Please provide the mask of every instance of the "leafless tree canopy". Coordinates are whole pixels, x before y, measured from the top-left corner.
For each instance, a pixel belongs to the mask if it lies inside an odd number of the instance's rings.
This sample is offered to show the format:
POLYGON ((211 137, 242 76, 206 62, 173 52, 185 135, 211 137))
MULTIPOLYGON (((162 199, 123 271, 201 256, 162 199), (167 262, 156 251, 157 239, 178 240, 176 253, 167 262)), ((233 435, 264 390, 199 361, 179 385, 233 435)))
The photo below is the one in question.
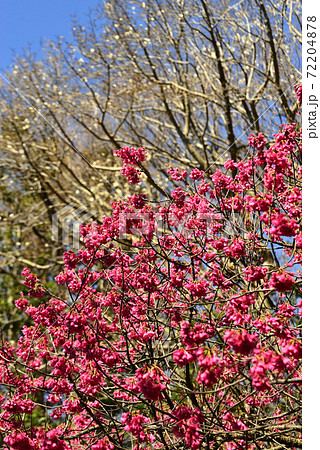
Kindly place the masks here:
MULTIPOLYGON (((229 158, 240 159, 247 153, 247 135, 262 132, 269 140, 282 123, 295 120, 297 106, 292 100, 293 86, 300 81, 301 2, 294 0, 265 1, 259 0, 146 0, 142 2, 127 0, 113 0, 101 3, 90 13, 87 24, 73 23, 73 39, 69 42, 63 39, 47 43, 40 59, 30 52, 16 58, 15 63, 6 75, 9 84, 1 79, 1 153, 0 172, 2 179, 1 197, 2 239, 0 250, 0 268, 2 275, 19 279, 20 268, 33 261, 46 279, 61 257, 61 242, 53 241, 50 232, 53 215, 67 205, 84 206, 96 220, 109 211, 109 202, 129 193, 129 188, 117 179, 119 164, 112 151, 123 145, 147 147, 151 156, 146 163, 149 173, 164 190, 167 185, 166 171, 168 166, 197 167, 209 172, 229 158)), ((146 179, 139 189, 161 198, 161 192, 146 179)))

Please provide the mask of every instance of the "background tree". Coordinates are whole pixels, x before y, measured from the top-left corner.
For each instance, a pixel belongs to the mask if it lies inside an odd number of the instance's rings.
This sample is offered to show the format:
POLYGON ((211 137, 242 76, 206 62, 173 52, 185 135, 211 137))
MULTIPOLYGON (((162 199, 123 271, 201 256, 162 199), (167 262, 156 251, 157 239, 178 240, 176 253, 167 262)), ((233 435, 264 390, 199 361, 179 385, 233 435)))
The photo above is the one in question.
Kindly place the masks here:
MULTIPOLYGON (((237 161, 246 155, 246 134, 262 132, 269 138, 280 123, 295 120, 297 103, 291 99, 290 92, 300 76, 301 5, 299 1, 262 2, 257 0, 238 2, 207 0, 165 1, 152 0, 141 2, 111 0, 100 4, 91 13, 85 25, 74 23, 72 41, 62 39, 48 43, 40 60, 30 52, 17 58, 11 70, 6 76, 11 86, 2 81, 1 92, 1 173, 4 186, 1 199, 3 240, 1 252, 1 274, 15 280, 25 264, 38 266, 40 279, 50 281, 50 272, 63 262, 61 240, 53 240, 50 232, 53 216, 65 206, 82 207, 98 220, 110 210, 110 200, 129 193, 118 178, 118 166, 112 151, 124 145, 148 147, 148 155, 143 182, 138 191, 152 194, 156 200, 165 198, 162 191, 176 182, 166 178, 167 167, 198 167, 210 173, 230 156, 237 161), (39 259, 34 261, 35 248, 39 259)), ((5 321, 9 325, 11 311, 5 321)))

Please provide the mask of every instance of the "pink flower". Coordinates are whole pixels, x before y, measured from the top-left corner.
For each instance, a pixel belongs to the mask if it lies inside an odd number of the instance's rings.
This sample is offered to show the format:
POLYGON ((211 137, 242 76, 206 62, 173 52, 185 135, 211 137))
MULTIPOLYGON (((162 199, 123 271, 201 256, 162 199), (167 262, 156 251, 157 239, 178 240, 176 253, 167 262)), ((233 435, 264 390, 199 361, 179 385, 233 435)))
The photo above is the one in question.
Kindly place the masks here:
POLYGON ((65 271, 60 272, 60 274, 55 277, 55 281, 56 280, 58 284, 66 284, 70 282, 75 278, 75 274, 73 270, 67 269, 63 270, 65 271))
POLYGON ((182 348, 179 349, 174 351, 173 354, 173 358, 176 363, 181 367, 189 363, 193 363, 195 361, 196 357, 195 355, 182 348))
POLYGON ((200 344, 204 343, 209 337, 213 335, 213 328, 206 324, 201 324, 195 323, 192 328, 188 321, 182 321, 180 325, 181 328, 180 333, 182 343, 189 349, 196 347, 200 344))
POLYGON ((255 348, 258 337, 257 333, 250 334, 245 330, 238 332, 233 330, 229 330, 224 333, 224 338, 230 346, 234 351, 243 355, 247 355, 255 348))
POLYGON ((282 236, 286 236, 290 237, 295 236, 299 227, 298 223, 294 218, 290 219, 283 213, 276 213, 271 215, 271 221, 272 227, 268 229, 269 232, 273 239, 276 239, 282 236))
POLYGON ((258 133, 257 137, 252 134, 250 134, 250 136, 248 139, 248 145, 258 150, 259 151, 263 150, 267 142, 263 134, 262 133, 258 133))
POLYGON ((172 198, 175 199, 176 202, 175 202, 178 208, 182 208, 184 204, 185 198, 186 198, 188 194, 179 187, 178 188, 172 191, 171 194, 172 198))
POLYGON ((278 272, 273 272, 269 284, 271 289, 272 288, 276 290, 276 291, 281 292, 290 291, 295 284, 295 281, 293 277, 289 275, 285 270, 278 272))
POLYGON ((296 85, 294 86, 295 90, 295 95, 298 100, 298 101, 301 105, 302 101, 302 85, 300 84, 301 85, 296 85))
POLYGON ((236 168, 235 163, 236 162, 231 159, 229 159, 224 163, 224 167, 228 170, 234 170, 236 168))
POLYGON ((192 449, 192 450, 196 450, 200 447, 202 440, 200 433, 200 424, 204 422, 204 420, 199 410, 197 409, 193 410, 185 405, 181 405, 174 410, 174 414, 177 419, 170 419, 170 423, 173 424, 172 433, 179 438, 184 438, 186 445, 192 449))
POLYGON ((167 380, 167 378, 164 374, 159 368, 155 367, 149 368, 145 366, 136 370, 136 376, 138 381, 137 385, 140 391, 146 398, 154 401, 159 400, 162 396, 160 392, 166 390, 166 385, 162 382, 167 380))
POLYGON ((205 182, 204 179, 201 184, 198 186, 197 190, 200 195, 204 195, 205 193, 210 191, 210 184, 205 182))
MULTIPOLYGON (((57 430, 57 429, 53 429, 47 432, 44 440, 41 445, 41 449, 44 450, 63 450, 68 449, 71 447, 61 438, 60 440, 59 435, 62 433, 57 430)), ((57 414, 59 417, 54 417, 57 419, 62 415, 57 414)))
POLYGON ((138 209, 142 209, 146 203, 147 199, 147 196, 144 194, 140 194, 136 195, 130 196, 127 198, 129 199, 129 203, 135 208, 138 209))
POLYGON ((145 157, 147 152, 144 147, 137 148, 133 147, 122 147, 122 148, 118 150, 114 150, 114 153, 119 157, 120 157, 125 165, 129 164, 130 165, 140 165, 141 162, 145 161, 145 157))
POLYGON ((4 438, 4 442, 8 445, 11 450, 30 450, 34 449, 34 447, 27 435, 26 433, 18 433, 14 431, 10 434, 11 435, 4 438))
POLYGON ((181 170, 178 168, 169 168, 167 171, 168 174, 171 175, 172 179, 179 181, 187 177, 187 170, 181 170))
POLYGON ((189 176, 190 178, 195 180, 199 180, 204 178, 204 171, 202 170, 198 170, 196 167, 190 174, 189 176))
POLYGON ((31 414, 36 405, 30 400, 26 400, 22 398, 16 397, 4 403, 2 406, 3 409, 11 414, 19 414, 17 413, 31 414))
POLYGON ((253 197, 249 196, 246 196, 246 199, 249 211, 255 211, 268 212, 273 201, 273 199, 272 195, 268 194, 257 194, 257 195, 253 197))
POLYGON ((245 280, 249 282, 259 281, 265 277, 268 271, 267 267, 255 266, 251 265, 243 269, 243 271, 245 274, 245 280))
POLYGON ((185 287, 196 297, 205 297, 208 291, 209 287, 209 282, 203 279, 199 280, 201 281, 196 282, 192 282, 185 284, 185 287))
POLYGON ((22 274, 25 278, 24 284, 29 288, 28 295, 34 297, 38 298, 42 298, 45 291, 43 287, 41 286, 40 281, 36 276, 32 274, 30 270, 26 267, 22 272, 22 274))
POLYGON ((126 176, 126 177, 130 184, 137 184, 141 182, 141 180, 139 177, 139 176, 141 173, 142 172, 138 171, 133 167, 129 165, 125 164, 121 169, 121 174, 126 176))
POLYGON ((64 252, 63 257, 63 259, 66 269, 75 269, 77 266, 79 262, 79 256, 71 251, 69 250, 66 252, 64 252))
POLYGON ((22 310, 23 309, 27 308, 29 306, 30 302, 25 298, 23 293, 22 292, 20 293, 21 297, 19 299, 15 300, 15 304, 17 308, 22 310))
POLYGON ((153 441, 153 435, 147 435, 144 429, 143 425, 150 423, 150 419, 137 412, 133 414, 128 412, 122 413, 121 422, 125 425, 124 430, 130 433, 135 437, 136 437, 139 442, 148 442, 153 441))
POLYGON ((240 258, 240 257, 245 255, 245 242, 240 238, 234 238, 230 247, 230 253, 232 257, 236 258, 240 258))
POLYGON ((216 355, 212 355, 210 354, 206 355, 204 351, 200 350, 198 353, 198 362, 200 369, 196 379, 198 383, 202 383, 208 388, 212 387, 213 385, 217 383, 223 373, 225 364, 223 360, 216 355))
POLYGON ((242 420, 236 419, 235 415, 230 412, 228 412, 222 416, 223 421, 227 421, 227 429, 234 430, 245 430, 249 428, 244 424, 242 420))

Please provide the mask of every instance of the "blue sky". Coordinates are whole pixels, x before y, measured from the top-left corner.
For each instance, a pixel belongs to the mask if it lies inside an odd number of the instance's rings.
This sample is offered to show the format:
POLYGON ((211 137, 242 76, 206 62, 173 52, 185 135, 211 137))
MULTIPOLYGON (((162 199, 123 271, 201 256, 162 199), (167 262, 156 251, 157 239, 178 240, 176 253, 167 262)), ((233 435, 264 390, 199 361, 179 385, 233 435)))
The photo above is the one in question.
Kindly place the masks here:
POLYGON ((89 9, 97 6, 98 0, 1 0, 0 28, 0 68, 2 71, 8 67, 12 61, 14 50, 17 54, 21 53, 22 49, 30 44, 32 49, 36 51, 40 51, 40 40, 45 38, 52 39, 61 35, 70 38, 70 34, 72 15, 76 15, 80 23, 86 21, 89 9))

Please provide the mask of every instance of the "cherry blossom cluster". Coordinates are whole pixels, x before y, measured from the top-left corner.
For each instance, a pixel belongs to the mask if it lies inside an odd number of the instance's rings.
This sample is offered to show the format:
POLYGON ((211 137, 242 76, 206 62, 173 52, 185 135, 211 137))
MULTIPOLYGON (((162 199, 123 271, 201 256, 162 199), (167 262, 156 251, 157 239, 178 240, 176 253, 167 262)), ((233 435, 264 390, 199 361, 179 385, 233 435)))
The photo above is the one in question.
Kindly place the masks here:
POLYGON ((138 148, 139 149, 132 147, 122 147, 121 149, 113 151, 117 156, 121 158, 124 164, 134 165, 138 165, 142 162, 145 161, 146 153, 146 149, 142 147, 138 148))
POLYGON ((132 147, 123 147, 120 149, 113 152, 122 159, 123 163, 124 163, 121 169, 121 174, 125 176, 130 184, 137 184, 141 182, 139 176, 142 173, 133 166, 139 166, 140 168, 142 162, 145 161, 146 155, 146 149, 143 147, 138 148, 132 147))
MULTIPOLYGON (((285 124, 273 137, 271 145, 261 133, 249 137, 248 158, 242 161, 229 160, 212 174, 199 170, 168 169, 168 175, 175 183, 168 196, 157 205, 144 194, 136 194, 112 203, 113 214, 97 223, 85 224, 80 229, 84 247, 76 252, 67 249, 63 256, 64 267, 55 278, 60 290, 65 288, 64 295, 54 295, 28 268, 23 271, 26 289, 16 301, 16 307, 29 317, 29 324, 22 327, 19 342, 3 341, 0 353, 0 428, 4 449, 107 449, 212 449, 301 448, 301 134, 297 124, 285 124), (128 242, 127 246, 121 245, 124 233, 128 242)), ((114 153, 124 161, 122 172, 132 184, 137 181, 136 165, 142 173, 146 150, 124 147, 114 153)))

